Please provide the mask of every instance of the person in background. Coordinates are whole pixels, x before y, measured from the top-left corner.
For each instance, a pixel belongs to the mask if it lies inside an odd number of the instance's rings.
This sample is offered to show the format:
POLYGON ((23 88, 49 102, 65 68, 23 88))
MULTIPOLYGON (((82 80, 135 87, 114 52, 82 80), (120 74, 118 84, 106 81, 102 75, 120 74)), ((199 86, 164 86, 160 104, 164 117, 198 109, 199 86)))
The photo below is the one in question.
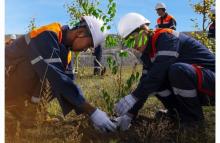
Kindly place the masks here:
POLYGON ((176 26, 177 24, 175 18, 167 13, 166 10, 166 5, 163 3, 157 3, 155 7, 155 11, 156 10, 158 15, 161 16, 157 19, 157 23, 156 28, 169 28, 175 30, 176 30, 176 26))
POLYGON ((6 43, 6 47, 12 44, 16 39, 16 35, 15 34, 11 34, 10 37, 10 38, 6 43))
POLYGON ((100 64, 102 59, 102 50, 103 50, 101 45, 97 45, 99 46, 95 48, 94 51, 93 55, 95 56, 94 59, 94 70, 93 74, 96 75, 100 75, 101 73, 101 68, 100 64))
POLYGON ((211 24, 209 25, 208 38, 215 38, 215 9, 212 9, 211 12, 212 16, 211 17, 211 24))

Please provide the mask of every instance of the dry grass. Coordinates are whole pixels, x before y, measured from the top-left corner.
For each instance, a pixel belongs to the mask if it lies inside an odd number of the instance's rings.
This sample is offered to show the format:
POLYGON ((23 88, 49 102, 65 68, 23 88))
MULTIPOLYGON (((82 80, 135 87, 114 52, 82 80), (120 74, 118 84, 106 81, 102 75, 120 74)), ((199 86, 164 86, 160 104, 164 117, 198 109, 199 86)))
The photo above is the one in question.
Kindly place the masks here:
MULTIPOLYGON (((26 126, 26 121, 25 123, 21 120, 17 120, 14 114, 12 114, 8 111, 6 111, 6 142, 9 143, 56 143, 69 143, 67 142, 76 143, 133 143, 137 142, 160 143, 181 143, 185 142, 190 143, 202 143, 200 142, 213 143, 215 140, 215 111, 213 107, 205 107, 204 110, 206 118, 207 124, 205 135, 207 140, 205 140, 199 136, 196 135, 191 137, 182 133, 180 134, 179 130, 173 127, 172 123, 168 121, 154 121, 154 115, 157 110, 162 107, 161 103, 154 97, 150 97, 146 103, 144 107, 140 112, 140 115, 134 123, 130 130, 124 132, 110 133, 102 134, 94 130, 90 122, 83 115, 77 116, 73 112, 64 118, 61 111, 57 101, 55 100, 46 105, 47 111, 47 117, 42 119, 37 119, 32 126, 26 126)), ((102 94, 102 89, 108 89, 113 99, 117 92, 115 86, 114 88, 115 82, 111 74, 107 73, 104 77, 92 76, 92 69, 88 68, 81 68, 78 73, 82 73, 77 76, 77 82, 82 89, 88 101, 107 112, 107 108, 103 101, 101 94, 102 94)), ((124 69, 123 79, 126 79, 131 73, 132 69, 128 67, 124 69)), ((24 111, 20 114, 29 114, 27 113, 23 113, 24 111)), ((138 67, 139 72, 141 67, 138 67)))

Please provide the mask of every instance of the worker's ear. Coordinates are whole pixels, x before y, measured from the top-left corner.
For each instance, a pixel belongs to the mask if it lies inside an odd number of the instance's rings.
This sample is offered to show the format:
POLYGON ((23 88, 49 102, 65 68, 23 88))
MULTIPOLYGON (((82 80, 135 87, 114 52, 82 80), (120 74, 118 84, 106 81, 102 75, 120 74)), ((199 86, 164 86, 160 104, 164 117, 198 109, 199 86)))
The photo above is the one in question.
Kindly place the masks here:
POLYGON ((84 33, 83 31, 79 31, 78 33, 77 31, 77 37, 79 38, 83 38, 85 34, 84 33))
POLYGON ((77 31, 77 36, 78 38, 89 37, 91 36, 87 30, 86 28, 79 28, 77 31))

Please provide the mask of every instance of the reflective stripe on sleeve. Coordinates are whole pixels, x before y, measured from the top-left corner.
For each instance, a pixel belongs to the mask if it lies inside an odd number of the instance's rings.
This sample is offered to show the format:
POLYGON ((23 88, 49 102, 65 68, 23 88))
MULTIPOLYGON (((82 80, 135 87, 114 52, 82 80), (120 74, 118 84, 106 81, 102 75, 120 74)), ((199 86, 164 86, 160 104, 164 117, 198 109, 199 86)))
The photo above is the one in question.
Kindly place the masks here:
POLYGON ((66 74, 73 74, 73 71, 65 71, 66 74))
POLYGON ((61 63, 62 62, 60 58, 51 58, 49 59, 45 59, 43 60, 47 63, 61 63))
POLYGON ((195 89, 188 90, 176 88, 177 87, 173 87, 173 90, 175 95, 179 95, 183 97, 190 97, 190 98, 198 96, 197 95, 197 90, 195 89))
POLYGON ((142 74, 147 74, 148 72, 148 70, 144 69, 142 72, 142 74))
POLYGON ((38 56, 38 57, 32 60, 31 61, 32 66, 33 65, 37 63, 44 58, 41 57, 43 56, 38 56))
POLYGON ((159 92, 157 92, 158 95, 162 97, 166 97, 170 95, 171 93, 171 91, 167 89, 159 92))
POLYGON ((178 52, 174 51, 159 51, 157 52, 155 57, 151 58, 151 61, 154 62, 156 58, 156 57, 161 56, 172 56, 178 58, 179 54, 178 52))

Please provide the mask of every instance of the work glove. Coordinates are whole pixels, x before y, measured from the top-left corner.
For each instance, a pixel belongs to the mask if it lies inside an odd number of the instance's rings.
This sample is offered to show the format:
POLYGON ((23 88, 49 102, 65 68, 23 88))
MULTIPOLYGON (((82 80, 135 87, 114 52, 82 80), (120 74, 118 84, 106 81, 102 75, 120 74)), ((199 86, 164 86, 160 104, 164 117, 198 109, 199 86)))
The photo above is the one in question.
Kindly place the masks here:
POLYGON ((131 125, 132 117, 131 117, 126 114, 125 115, 118 117, 115 119, 114 119, 116 123, 115 123, 117 126, 121 131, 125 131, 129 129, 131 125))
POLYGON ((130 94, 126 96, 121 99, 120 100, 117 104, 116 102, 115 108, 116 109, 114 109, 117 115, 120 116, 121 116, 128 112, 134 105, 137 101, 137 99, 132 95, 130 94))
POLYGON ((111 131, 113 132, 115 131, 117 126, 110 120, 106 113, 98 109, 96 109, 92 115, 90 117, 91 121, 92 119, 93 125, 97 130, 98 130, 102 132, 107 132, 111 131))

